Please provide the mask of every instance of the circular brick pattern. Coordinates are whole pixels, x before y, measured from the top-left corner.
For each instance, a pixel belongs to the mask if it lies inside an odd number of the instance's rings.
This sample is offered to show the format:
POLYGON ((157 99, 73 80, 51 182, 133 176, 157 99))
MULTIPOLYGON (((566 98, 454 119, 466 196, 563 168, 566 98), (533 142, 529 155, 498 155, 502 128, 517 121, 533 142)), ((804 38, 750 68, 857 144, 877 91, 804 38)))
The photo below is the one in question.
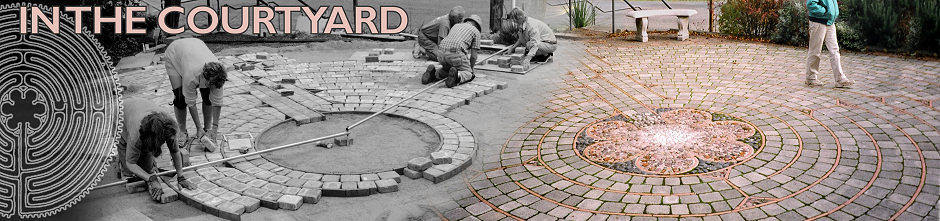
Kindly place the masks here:
POLYGON ((600 40, 578 45, 570 63, 559 64, 569 71, 549 101, 543 102, 531 121, 519 127, 501 149, 498 158, 484 159, 484 171, 467 182, 473 199, 461 205, 466 214, 481 219, 559 219, 572 220, 637 218, 754 220, 773 217, 780 220, 817 219, 849 220, 854 219, 937 219, 938 181, 932 177, 939 161, 936 99, 940 64, 932 61, 918 61, 869 55, 843 54, 844 69, 857 81, 857 89, 810 88, 802 85, 805 49, 718 40, 710 41, 638 43, 600 40), (722 130, 724 149, 700 149, 703 144, 672 152, 678 156, 694 155, 698 162, 725 163, 710 169, 686 172, 681 161, 671 161, 681 169, 676 174, 645 170, 629 162, 648 152, 652 142, 658 148, 717 136, 691 136, 698 123, 711 122, 713 129, 722 130), (749 146, 732 145, 730 137, 749 146), (684 125, 672 127, 661 126, 643 129, 649 125, 684 125), (664 110, 687 110, 663 115, 664 110))
MULTIPOLYGON (((275 54, 255 53, 236 56, 224 56, 219 59, 228 70, 229 80, 225 86, 225 105, 222 109, 219 133, 228 135, 235 134, 258 136, 281 123, 308 124, 326 119, 330 113, 375 113, 410 96, 425 86, 418 83, 419 74, 427 67, 427 62, 380 62, 346 61, 311 63, 300 63, 275 54)), ((168 202, 179 199, 197 208, 223 218, 234 219, 260 208, 296 210, 304 204, 316 203, 323 197, 351 197, 398 191, 398 186, 406 169, 395 166, 383 169, 344 173, 331 173, 327 171, 310 172, 282 166, 256 155, 251 157, 233 160, 221 165, 182 173, 197 186, 196 190, 182 190, 176 195, 168 195, 160 201, 168 202)), ((476 144, 470 131, 458 122, 442 115, 450 110, 466 104, 473 99, 506 87, 507 83, 480 76, 472 82, 451 88, 434 88, 390 110, 386 114, 417 121, 435 131, 439 142, 430 149, 434 151, 418 158, 428 159, 428 165, 413 178, 429 180, 436 183, 451 178, 471 165, 472 157, 476 155, 476 144)), ((139 92, 125 95, 169 104, 172 96, 165 78, 164 67, 158 64, 124 74, 122 84, 138 87, 139 92)), ((197 143, 191 147, 190 163, 195 164, 241 155, 238 151, 228 149, 228 142, 220 140, 223 152, 207 153, 197 143)), ((167 188, 164 192, 177 193, 167 188)), ((296 148, 322 148, 301 146, 296 148)), ((258 151, 252 147, 247 152, 258 151)), ((165 111, 172 112, 169 105, 165 111)))

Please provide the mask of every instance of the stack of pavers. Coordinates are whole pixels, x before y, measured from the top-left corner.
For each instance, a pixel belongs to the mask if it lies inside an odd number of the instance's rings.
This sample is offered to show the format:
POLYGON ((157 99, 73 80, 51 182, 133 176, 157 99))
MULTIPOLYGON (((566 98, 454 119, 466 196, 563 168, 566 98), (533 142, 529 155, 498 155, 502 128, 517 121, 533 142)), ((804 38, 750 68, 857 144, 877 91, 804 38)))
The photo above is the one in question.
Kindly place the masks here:
POLYGON ((438 183, 448 179, 454 176, 465 169, 471 164, 470 155, 473 154, 473 149, 468 147, 459 147, 454 150, 448 150, 444 149, 431 153, 430 157, 416 157, 409 161, 407 167, 403 169, 404 175, 412 179, 417 179, 424 178, 434 183, 438 183))
POLYGON ((379 62, 382 55, 391 55, 395 53, 395 49, 393 48, 387 48, 383 49, 372 49, 372 51, 365 57, 365 61, 368 62, 379 62))
POLYGON ((510 57, 510 64, 511 64, 510 68, 512 72, 515 72, 520 73, 525 71, 525 69, 522 63, 525 56, 525 48, 523 47, 517 47, 513 53, 510 57))
POLYGON ((522 63, 525 56, 525 48, 521 47, 517 47, 511 54, 507 55, 500 55, 493 58, 487 60, 487 64, 492 65, 498 66, 499 68, 503 68, 508 69, 513 72, 521 73, 526 71, 522 63))

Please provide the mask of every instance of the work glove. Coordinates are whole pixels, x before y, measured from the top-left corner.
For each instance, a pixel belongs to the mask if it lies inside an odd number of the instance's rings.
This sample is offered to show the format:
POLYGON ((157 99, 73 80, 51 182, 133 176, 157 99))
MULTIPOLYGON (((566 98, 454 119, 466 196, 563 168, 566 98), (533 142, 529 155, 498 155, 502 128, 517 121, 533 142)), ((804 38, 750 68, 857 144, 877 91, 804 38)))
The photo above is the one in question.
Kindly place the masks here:
POLYGON ((159 180, 158 181, 159 177, 155 175, 151 175, 148 179, 147 183, 148 185, 148 191, 152 200, 157 201, 159 201, 160 197, 162 196, 163 192, 162 186, 159 180))

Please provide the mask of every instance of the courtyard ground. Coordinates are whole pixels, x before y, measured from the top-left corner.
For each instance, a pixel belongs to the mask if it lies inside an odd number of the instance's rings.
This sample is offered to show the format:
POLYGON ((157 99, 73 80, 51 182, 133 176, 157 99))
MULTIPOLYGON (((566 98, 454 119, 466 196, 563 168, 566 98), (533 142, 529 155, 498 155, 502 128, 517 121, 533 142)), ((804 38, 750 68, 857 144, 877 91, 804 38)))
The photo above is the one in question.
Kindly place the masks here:
MULTIPOLYGON (((240 216, 245 220, 499 220, 503 219, 570 220, 684 219, 771 220, 821 219, 826 220, 937 220, 940 185, 940 162, 937 101, 940 96, 940 61, 843 52, 844 71, 857 82, 854 89, 835 89, 827 65, 822 68, 823 87, 803 86, 804 48, 696 36, 680 43, 665 35, 653 35, 650 42, 641 43, 624 39, 562 40, 553 62, 524 75, 481 71, 475 84, 451 90, 438 89, 395 111, 438 130, 443 143, 472 149, 468 167, 441 182, 400 177, 398 191, 357 197, 322 196, 316 204, 308 203, 295 210, 261 208, 240 216)), ((323 43, 292 45, 212 46, 230 60, 254 60, 258 52, 267 52, 258 69, 232 71, 234 78, 228 86, 222 132, 250 132, 259 134, 287 118, 298 119, 317 112, 374 110, 421 88, 416 79, 426 63, 418 60, 380 65, 358 62, 335 62, 372 47, 395 47, 399 51, 409 51, 410 43, 384 44, 356 41, 345 43, 323 43), (250 90, 271 91, 285 78, 298 79, 290 100, 250 90), (281 105, 293 101, 300 106, 281 105)), ((188 174, 207 184, 205 191, 220 189, 217 198, 227 195, 250 198, 253 181, 267 194, 289 193, 293 180, 300 180, 296 190, 326 188, 325 183, 343 181, 340 177, 292 167, 270 158, 261 158, 188 174)), ((143 193, 127 194, 121 187, 92 192, 85 200, 55 217, 63 220, 86 219, 115 220, 220 219, 204 207, 188 205, 182 201, 156 205, 143 193)), ((138 86, 129 96, 170 103, 161 64, 144 70, 122 74, 122 84, 138 86)), ((195 160, 210 160, 221 156, 194 150, 195 160)), ((357 165, 353 159, 331 161, 332 166, 357 165)), ((365 181, 366 175, 356 175, 356 181, 365 181)))

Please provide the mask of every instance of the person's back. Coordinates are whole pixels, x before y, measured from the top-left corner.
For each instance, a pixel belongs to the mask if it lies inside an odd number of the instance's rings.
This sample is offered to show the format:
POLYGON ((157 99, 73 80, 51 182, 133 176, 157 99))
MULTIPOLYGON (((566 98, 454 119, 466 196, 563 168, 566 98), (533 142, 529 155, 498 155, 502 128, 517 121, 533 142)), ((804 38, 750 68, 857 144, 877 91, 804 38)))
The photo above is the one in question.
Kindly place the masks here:
POLYGON ((191 82, 197 75, 201 73, 206 63, 213 62, 220 62, 214 54, 203 41, 196 38, 183 38, 172 42, 167 48, 164 54, 167 64, 173 68, 181 78, 170 78, 172 88, 181 88, 183 82, 191 82))
POLYGON ((451 25, 447 15, 445 15, 436 18, 430 22, 426 23, 425 25, 420 28, 420 31, 431 40, 435 41, 439 38, 447 35, 447 30, 449 30, 451 25), (447 27, 443 29, 440 27, 447 27))
POLYGON ((441 41, 441 48, 445 50, 458 50, 463 52, 467 52, 470 48, 478 47, 476 42, 479 42, 481 34, 479 30, 471 23, 464 22, 454 26, 451 30, 449 35, 441 41))
POLYGON ((547 24, 539 20, 529 17, 528 17, 527 21, 527 25, 526 29, 535 33, 537 35, 532 37, 537 37, 538 41, 551 42, 557 42, 554 32, 547 24))

